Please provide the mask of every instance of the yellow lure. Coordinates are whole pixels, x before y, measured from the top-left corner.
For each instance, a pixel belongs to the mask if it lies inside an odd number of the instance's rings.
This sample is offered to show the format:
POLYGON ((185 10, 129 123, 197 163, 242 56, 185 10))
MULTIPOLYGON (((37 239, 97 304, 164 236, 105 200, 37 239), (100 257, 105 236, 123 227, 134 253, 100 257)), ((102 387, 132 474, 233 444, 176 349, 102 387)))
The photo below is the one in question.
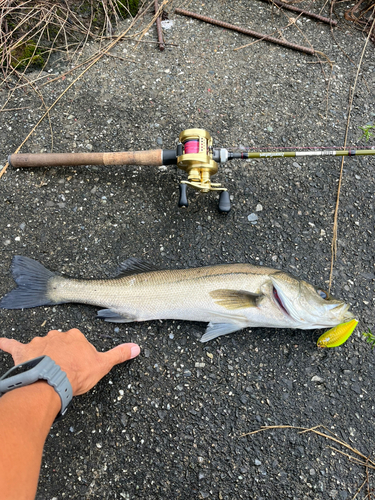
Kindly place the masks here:
POLYGON ((317 342, 317 347, 336 347, 342 345, 351 335, 359 322, 355 319, 348 322, 340 324, 331 329, 320 336, 317 342))

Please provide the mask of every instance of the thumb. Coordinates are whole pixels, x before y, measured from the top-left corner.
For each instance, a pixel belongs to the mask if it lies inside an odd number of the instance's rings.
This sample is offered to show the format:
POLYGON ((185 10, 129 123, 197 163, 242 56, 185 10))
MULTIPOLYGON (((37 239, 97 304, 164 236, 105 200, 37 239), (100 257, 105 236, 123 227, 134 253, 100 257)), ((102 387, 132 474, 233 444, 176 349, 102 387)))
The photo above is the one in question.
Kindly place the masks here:
POLYGON ((4 338, 0 338, 0 350, 1 350, 10 354, 13 354, 18 346, 20 345, 20 343, 14 339, 11 339, 3 337, 4 338))
POLYGON ((137 344, 131 343, 126 343, 117 346, 110 350, 102 354, 110 370, 114 365, 122 363, 126 361, 134 358, 138 356, 140 352, 140 348, 137 344))

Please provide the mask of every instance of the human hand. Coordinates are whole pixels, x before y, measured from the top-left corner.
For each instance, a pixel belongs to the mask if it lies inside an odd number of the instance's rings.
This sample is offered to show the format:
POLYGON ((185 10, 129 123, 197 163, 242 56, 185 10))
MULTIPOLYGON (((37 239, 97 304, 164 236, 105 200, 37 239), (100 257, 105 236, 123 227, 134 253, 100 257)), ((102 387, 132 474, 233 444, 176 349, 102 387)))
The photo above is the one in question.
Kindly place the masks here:
POLYGON ((95 348, 78 329, 72 329, 66 332, 51 331, 44 337, 35 337, 29 344, 23 344, 14 339, 0 338, 0 349, 12 355, 15 365, 46 354, 57 363, 66 374, 72 386, 74 396, 83 394, 88 391, 117 364, 136 357, 140 351, 139 345, 133 343, 121 344, 106 352, 98 352, 95 348))

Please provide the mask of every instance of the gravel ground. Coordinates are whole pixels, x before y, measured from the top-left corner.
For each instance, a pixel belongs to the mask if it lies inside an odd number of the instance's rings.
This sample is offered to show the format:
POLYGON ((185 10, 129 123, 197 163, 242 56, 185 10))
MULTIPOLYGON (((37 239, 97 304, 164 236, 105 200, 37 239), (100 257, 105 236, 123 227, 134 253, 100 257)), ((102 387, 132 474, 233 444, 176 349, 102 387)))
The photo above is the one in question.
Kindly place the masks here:
MULTIPOLYGON (((0 311, 0 334, 25 341, 54 329, 80 328, 100 351, 125 341, 138 342, 143 350, 138 358, 114 369, 88 394, 76 399, 66 418, 51 429, 45 448, 37 499, 299 499, 352 499, 366 477, 366 470, 329 446, 354 455, 343 447, 311 432, 302 434, 295 429, 272 429, 252 435, 243 435, 267 425, 323 426, 366 456, 374 456, 374 353, 360 333, 374 327, 374 157, 345 159, 338 222, 338 250, 331 293, 350 303, 361 324, 348 342, 339 348, 318 351, 315 343, 321 331, 249 329, 203 344, 198 341, 206 326, 202 323, 169 321, 119 325, 98 321, 95 307, 71 304, 20 311, 0 311)), ((134 255, 170 269, 221 263, 248 262, 283 269, 316 285, 326 286, 329 277, 333 223, 341 159, 327 157, 238 161, 223 165, 214 179, 229 188, 233 209, 226 216, 217 211, 217 195, 189 192, 189 208, 178 209, 178 183, 186 175, 175 167, 68 167, 26 170, 8 169, 1 181, 0 297, 14 286, 9 270, 14 254, 36 258, 49 268, 76 277, 108 276, 119 263, 134 255)), ((215 147, 256 146, 260 148, 343 145, 349 94, 366 37, 344 21, 345 1, 337 12, 338 29, 302 17, 282 33, 287 40, 317 49, 320 59, 233 32, 169 12, 172 27, 164 31, 167 47, 163 53, 155 46, 156 30, 153 26, 140 45, 124 40, 96 64, 65 94, 50 113, 54 152, 143 150, 175 147, 179 133, 186 128, 205 128, 213 135, 215 147), (252 45, 239 51, 233 49, 254 41, 252 45)), ((277 37, 289 20, 261 1, 196 0, 172 4, 277 37)), ((0 145, 3 165, 43 114, 40 97, 26 85, 13 94, 1 121, 0 145)), ((375 80, 374 45, 367 45, 355 93, 347 143, 367 148, 358 127, 375 121, 375 80)), ((51 151, 51 129, 45 119, 20 152, 51 151)), ((74 78, 70 74, 38 89, 49 106, 74 78)), ((61 58, 50 63, 50 78, 69 69, 71 62, 61 58)), ((318 0, 305 8, 328 15, 324 0, 318 0)), ((3 372, 13 364, 4 352, 0 357, 3 372)), ((96 44, 88 44, 83 56, 98 50, 96 44)), ((0 103, 5 104, 9 91, 2 87, 0 103)), ((368 492, 366 485, 356 498, 363 499, 368 492)))

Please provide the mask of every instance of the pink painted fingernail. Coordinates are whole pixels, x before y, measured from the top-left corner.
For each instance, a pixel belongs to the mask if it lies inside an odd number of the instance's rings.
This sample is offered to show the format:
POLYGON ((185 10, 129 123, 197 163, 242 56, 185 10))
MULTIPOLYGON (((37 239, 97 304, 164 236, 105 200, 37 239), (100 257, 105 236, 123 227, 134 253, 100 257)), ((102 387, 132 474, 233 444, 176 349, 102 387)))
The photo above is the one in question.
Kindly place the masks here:
POLYGON ((140 347, 136 344, 132 344, 131 348, 131 352, 130 359, 132 359, 138 356, 140 352, 140 347))

